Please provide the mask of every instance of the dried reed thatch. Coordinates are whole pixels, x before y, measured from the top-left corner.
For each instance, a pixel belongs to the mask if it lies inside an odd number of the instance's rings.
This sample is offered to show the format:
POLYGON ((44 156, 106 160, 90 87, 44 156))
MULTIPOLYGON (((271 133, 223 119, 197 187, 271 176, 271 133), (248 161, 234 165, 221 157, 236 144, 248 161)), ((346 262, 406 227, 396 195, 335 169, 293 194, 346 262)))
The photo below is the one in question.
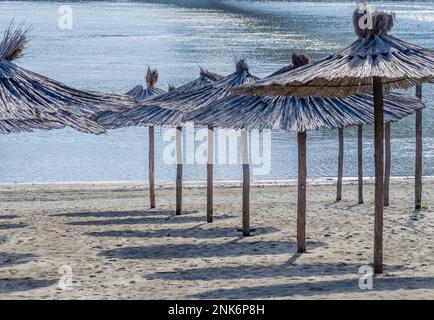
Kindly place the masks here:
POLYGON ((132 123, 145 125, 150 123, 161 125, 180 126, 185 122, 184 115, 188 113, 205 107, 212 103, 229 95, 228 89, 243 84, 256 82, 259 78, 251 74, 247 64, 243 58, 236 62, 235 72, 201 88, 192 91, 180 92, 176 90, 170 94, 160 96, 146 101, 142 103, 145 108, 141 107, 126 113, 124 116, 130 120, 130 125, 132 123), (139 110, 143 111, 139 114, 137 111, 139 110))
MULTIPOLYGON (((142 85, 138 85, 125 94, 133 98, 138 102, 143 101, 157 95, 165 94, 167 92, 165 90, 155 87, 159 77, 158 69, 153 69, 148 66, 147 73, 145 79, 147 84, 146 88, 142 85)), ((124 113, 129 110, 134 108, 126 108, 121 110, 107 110, 97 113, 93 118, 96 122, 100 124, 109 129, 115 129, 121 127, 110 125, 112 120, 116 120, 120 122, 128 122, 128 118, 124 118, 124 113)), ((169 91, 171 91, 171 87, 169 84, 169 91)), ((133 106, 137 108, 137 105, 133 106)))
MULTIPOLYGON (((106 112, 102 113, 97 117, 96 121, 108 128, 118 128, 132 126, 146 126, 152 124, 160 124, 153 121, 148 120, 154 117, 157 118, 166 119, 167 123, 177 123, 181 121, 182 113, 177 112, 176 110, 160 108, 150 102, 155 100, 151 98, 141 102, 141 105, 125 112, 106 112)), ((219 75, 200 68, 200 76, 196 79, 162 95, 154 98, 160 100, 165 100, 170 101, 180 95, 184 95, 190 92, 195 92, 205 87, 209 86, 216 81, 223 78, 219 75)))
MULTIPOLYGON (((259 78, 251 74, 245 59, 241 59, 236 62, 235 72, 197 90, 186 91, 185 93, 168 95, 157 97, 145 102, 148 104, 153 104, 157 106, 179 111, 182 112, 187 112, 204 107, 217 100, 225 97, 231 94, 226 90, 240 85, 252 83, 258 80, 259 78)), ((166 124, 164 119, 159 120, 158 117, 154 121, 161 124, 166 124)))
POLYGON ((25 28, 22 24, 15 29, 13 29, 13 24, 12 22, 8 29, 6 29, 4 36, 0 44, 0 57, 8 61, 13 61, 23 57, 25 48, 26 48, 29 40, 28 37, 28 33, 30 32, 30 28, 23 29, 25 28))
POLYGON ((24 29, 22 25, 16 28, 11 24, 5 33, 0 45, 0 133, 5 134, 40 129, 44 130, 61 128, 67 126, 83 132, 99 134, 105 132, 105 128, 86 118, 96 111, 108 109, 119 110, 125 107, 132 108, 135 104, 134 100, 129 97, 77 90, 45 77, 22 68, 15 64, 15 60, 23 56, 28 39, 29 29, 24 29))
POLYGON ((214 73, 200 67, 200 74, 198 78, 183 85, 179 87, 172 93, 165 94, 165 95, 158 98, 160 100, 169 100, 178 95, 184 93, 192 92, 196 90, 202 89, 202 88, 215 82, 223 78, 221 75, 214 73))
MULTIPOLYGON (((293 97, 267 96, 247 96, 232 94, 229 96, 215 102, 205 108, 199 109, 185 116, 185 120, 193 121, 195 125, 239 129, 277 129, 300 132, 322 128, 334 129, 357 125, 373 125, 374 118, 373 96, 369 94, 351 96, 346 98, 293 97)), ((386 93, 384 99, 384 122, 392 122, 397 121, 423 107, 422 103, 417 97, 394 93, 386 93)), ((303 54, 293 54, 292 59, 293 65, 280 69, 281 72, 299 67, 308 63, 308 57, 303 54)))
POLYGON ((152 96, 164 94, 166 91, 162 89, 155 87, 159 77, 158 69, 153 69, 150 67, 148 67, 147 72, 145 79, 147 84, 146 88, 142 85, 138 85, 126 93, 126 94, 135 98, 136 100, 141 101, 152 96))
MULTIPOLYGON (((372 125, 374 120, 373 96, 369 94, 350 96, 346 98, 330 98, 308 97, 301 98, 293 97, 251 96, 234 95, 218 101, 203 109, 198 110, 186 116, 184 120, 193 122, 199 126, 204 126, 239 129, 276 129, 299 132, 324 128, 332 129, 360 125, 372 125)), ((384 98, 384 122, 394 122, 412 114, 423 106, 422 102, 415 97, 396 93, 387 93, 384 98)))
POLYGON ((353 15, 355 31, 359 39, 346 48, 334 54, 311 65, 284 73, 266 78, 254 84, 232 89, 234 92, 253 95, 308 96, 333 97, 346 96, 351 94, 372 92, 373 77, 381 77, 384 89, 387 90, 411 87, 421 83, 434 82, 434 51, 398 39, 388 34, 394 25, 394 14, 383 12, 372 12, 372 29, 361 29, 358 25, 363 14, 357 8, 353 15))

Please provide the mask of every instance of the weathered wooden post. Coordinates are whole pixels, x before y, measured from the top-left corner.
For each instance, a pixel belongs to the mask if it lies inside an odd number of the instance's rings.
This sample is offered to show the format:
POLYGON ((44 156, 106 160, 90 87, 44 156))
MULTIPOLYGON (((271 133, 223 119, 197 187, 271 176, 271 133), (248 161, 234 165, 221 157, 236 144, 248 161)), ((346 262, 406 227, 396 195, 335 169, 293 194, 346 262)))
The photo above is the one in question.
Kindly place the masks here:
POLYGON ((374 105, 375 151, 375 199, 374 244, 374 273, 379 274, 383 273, 383 221, 384 199, 384 166, 383 157, 384 151, 383 147, 384 137, 384 117, 383 88, 382 79, 378 77, 374 77, 373 80, 374 105))
POLYGON ((298 189, 297 212, 297 253, 306 253, 306 181, 307 177, 306 156, 306 139, 307 135, 305 130, 304 132, 298 132, 298 189))
POLYGON ((154 126, 149 126, 148 131, 149 129, 149 177, 148 175, 149 181, 149 190, 150 208, 152 209, 156 207, 155 194, 155 180, 154 175, 155 161, 155 151, 154 130, 154 126))
POLYGON ((363 125, 359 125, 358 128, 358 201, 359 205, 364 203, 363 196, 363 125))
POLYGON ((208 152, 207 175, 207 222, 212 224, 213 220, 213 177, 214 155, 214 130, 211 126, 208 129, 208 152))
POLYGON ((338 173, 337 186, 337 190, 336 201, 341 201, 342 199, 342 192, 343 172, 344 151, 344 129, 340 127, 339 132, 339 145, 338 166, 338 173))
POLYGON ((176 215, 181 215, 182 213, 182 185, 183 163, 182 140, 182 127, 177 127, 176 130, 176 154, 177 164, 176 187, 176 215))
POLYGON ((250 236, 250 208, 249 204, 250 200, 250 173, 248 147, 248 134, 246 129, 241 129, 241 144, 242 156, 243 178, 243 187, 242 210, 243 214, 242 219, 242 228, 243 236, 250 236))
POLYGON ((385 167, 384 188, 384 206, 387 207, 389 206, 389 193, 390 195, 389 188, 390 184, 391 166, 391 124, 386 122, 385 127, 385 132, 384 130, 385 138, 385 167))
MULTIPOLYGON (((422 109, 416 111, 416 147, 415 170, 415 209, 420 211, 422 204, 422 180, 423 162, 422 153, 423 149, 422 140, 423 139, 422 134, 422 109)), ((416 88, 416 96, 422 100, 422 85, 418 85, 416 88)))

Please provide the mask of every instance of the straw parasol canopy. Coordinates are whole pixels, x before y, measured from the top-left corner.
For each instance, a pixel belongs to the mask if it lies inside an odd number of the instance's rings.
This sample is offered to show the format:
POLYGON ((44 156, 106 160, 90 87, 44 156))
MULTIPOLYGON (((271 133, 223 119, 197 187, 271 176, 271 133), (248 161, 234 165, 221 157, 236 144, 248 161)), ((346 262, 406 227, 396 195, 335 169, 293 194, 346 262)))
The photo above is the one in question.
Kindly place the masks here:
MULTIPOLYGON (((217 100, 225 97, 230 94, 226 89, 255 81, 259 79, 250 74, 248 66, 244 59, 240 59, 236 64, 236 71, 225 78, 218 75, 201 70, 200 78, 175 90, 163 95, 141 101, 141 106, 120 114, 114 114, 112 115, 104 114, 98 117, 97 121, 109 127, 119 127, 139 125, 164 125, 177 127, 176 143, 177 149, 177 191, 176 202, 177 204, 176 213, 181 215, 182 165, 182 141, 181 143, 182 129, 181 127, 184 123, 182 117, 184 113, 193 110, 204 107, 217 100)), ((208 183, 212 186, 213 174, 212 163, 209 163, 207 167, 208 172, 207 177, 208 183)), ((212 202, 208 196, 207 222, 212 222, 212 202)), ((210 127, 209 133, 209 137, 213 137, 213 132, 210 127)))
MULTIPOLYGON (((334 54, 311 65, 264 79, 252 85, 235 88, 234 92, 252 95, 288 95, 302 97, 307 96, 336 97, 362 93, 373 92, 374 100, 375 146, 375 198, 374 255, 374 273, 383 273, 383 229, 384 191, 384 114, 383 110, 384 102, 383 91, 400 88, 407 88, 424 83, 434 83, 434 51, 407 42, 396 38, 389 34, 394 25, 395 17, 394 13, 380 12, 360 7, 353 13, 353 23, 358 39, 348 47, 334 54)), ((422 157, 418 153, 415 159, 419 159, 418 168, 422 157)), ((422 177, 416 177, 417 182, 422 177)))
MULTIPOLYGON (((198 109, 185 115, 184 120, 193 122, 197 125, 238 129, 277 129, 289 131, 302 132, 309 130, 316 130, 322 128, 335 129, 359 125, 373 125, 374 119, 373 94, 360 94, 342 98, 301 97, 285 96, 250 96, 235 94, 231 94, 225 98, 218 100, 204 108, 198 109)), ((396 122, 422 108, 423 104, 417 97, 396 93, 385 93, 384 98, 384 122, 396 122)), ((273 74, 278 75, 287 71, 294 70, 308 63, 308 57, 303 54, 294 53, 292 57, 293 64, 285 67, 273 74)))
POLYGON ((156 98, 150 98, 142 101, 140 105, 130 110, 126 110, 121 112, 105 112, 101 113, 97 116, 96 121, 108 128, 112 129, 133 126, 147 126, 151 124, 175 125, 178 123, 181 116, 178 112, 172 109, 165 108, 165 109, 155 106, 153 102, 155 100, 167 100, 176 99, 180 95, 184 96, 191 92, 195 92, 209 86, 214 82, 222 78, 222 76, 204 69, 200 68, 200 74, 198 78, 181 86, 161 95, 156 98), (157 119, 165 119, 162 123, 155 121, 149 121, 154 118, 157 119))
MULTIPOLYGON (((128 118, 135 123, 153 123, 163 125, 177 126, 177 156, 178 161, 177 182, 177 213, 179 213, 182 200, 181 193, 182 166, 181 126, 185 123, 184 114, 192 111, 201 109, 218 100, 224 98, 230 94, 226 89, 245 84, 254 82, 260 78, 253 75, 249 72, 249 68, 244 58, 236 61, 235 72, 199 89, 180 93, 175 90, 171 95, 164 95, 145 101, 144 105, 151 107, 137 117, 128 115, 128 118)), ((214 132, 212 127, 209 127, 208 134, 208 146, 207 183, 207 223, 213 222, 213 168, 214 132)), ((248 205, 248 199, 249 171, 248 164, 243 162, 243 235, 249 235, 250 233, 248 218, 249 214, 248 205)), ((243 140, 245 143, 245 132, 243 132, 243 140)))
POLYGON ((421 47, 399 39, 389 34, 394 25, 395 15, 391 13, 375 11, 366 13, 372 15, 372 29, 362 29, 359 22, 366 14, 356 9, 353 15, 353 23, 358 39, 348 47, 313 64, 294 70, 268 77, 251 85, 232 89, 234 92, 252 95, 309 96, 333 97, 372 92, 373 78, 378 77, 383 78, 382 85, 385 90, 408 88, 423 83, 429 83, 434 81, 434 50, 421 47))
POLYGON ((131 108, 135 104, 133 99, 123 96, 78 90, 67 86, 61 83, 22 68, 15 64, 15 61, 23 56, 28 40, 29 29, 26 29, 21 25, 16 28, 11 24, 5 32, 0 44, 0 133, 5 134, 32 131, 36 129, 48 130, 62 128, 67 126, 83 132, 98 134, 104 133, 106 129, 86 118, 96 111, 109 109, 114 110, 120 110, 127 107, 131 108))
MULTIPOLYGON (((147 86, 146 88, 141 85, 138 85, 126 93, 126 95, 133 97, 137 102, 141 102, 154 96, 159 95, 166 94, 166 91, 155 86, 158 80, 159 76, 158 70, 148 67, 145 79, 146 79, 147 86)), ((130 108, 119 110, 105 110, 101 112, 96 113, 93 119, 98 123, 108 129, 116 129, 130 126, 134 126, 134 124, 126 125, 117 125, 120 124, 130 123, 129 119, 126 115, 126 112, 135 110, 140 105, 136 105, 132 108, 130 108)), ((169 91, 172 91, 173 87, 169 85, 169 91)), ((150 125, 147 122, 145 126, 150 125)))
MULTIPOLYGON (((183 112, 189 112, 206 106, 229 95, 228 89, 247 84, 251 84, 260 79, 250 73, 248 65, 244 59, 241 59, 236 62, 235 68, 235 72, 225 77, 223 77, 203 87, 196 90, 192 90, 186 91, 180 94, 175 94, 176 90, 172 95, 165 95, 146 101, 146 104, 153 104, 160 107, 183 112)), ((166 124, 171 125, 170 120, 166 123, 167 119, 163 118, 159 119, 156 117, 152 121, 161 124, 166 124)))
POLYGON ((224 77, 220 75, 207 70, 199 66, 200 72, 199 77, 177 88, 175 88, 175 92, 166 94, 163 96, 159 97, 159 99, 164 100, 169 100, 174 97, 180 94, 194 91, 202 88, 215 82, 219 80, 224 77))
MULTIPOLYGON (((215 76, 216 81, 201 86, 186 85, 186 87, 180 87, 173 91, 163 95, 143 101, 140 106, 121 114, 119 121, 112 121, 118 125, 128 126, 133 125, 145 125, 149 124, 173 126, 179 126, 184 123, 183 118, 184 114, 207 106, 212 103, 229 95, 228 89, 244 84, 252 83, 259 79, 259 78, 251 74, 248 66, 244 59, 240 59, 236 64, 236 68, 235 72, 225 77, 219 79, 215 76), (122 123, 123 119, 128 119, 128 123, 122 123)), ((98 122, 104 124, 111 121, 98 116, 98 122)), ((204 76, 201 70, 201 78, 204 76)))
POLYGON ((146 88, 142 85, 138 85, 126 93, 126 94, 135 98, 136 100, 141 101, 151 96, 164 94, 166 91, 162 89, 155 87, 159 77, 158 69, 153 69, 148 65, 147 73, 145 78, 146 82, 146 88))

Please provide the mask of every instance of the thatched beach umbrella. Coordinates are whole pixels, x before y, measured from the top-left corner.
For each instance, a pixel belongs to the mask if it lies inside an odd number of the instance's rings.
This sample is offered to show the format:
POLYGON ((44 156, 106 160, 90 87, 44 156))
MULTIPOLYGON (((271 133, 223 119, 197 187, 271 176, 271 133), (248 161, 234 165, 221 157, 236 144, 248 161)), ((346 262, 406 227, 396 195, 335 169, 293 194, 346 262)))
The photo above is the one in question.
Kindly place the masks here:
POLYGON ((67 126, 83 132, 98 134, 105 132, 103 127, 86 118, 99 110, 120 110, 121 108, 134 106, 134 101, 128 97, 78 90, 18 66, 15 61, 23 56, 25 48, 28 42, 28 35, 29 29, 24 29, 22 25, 15 28, 11 25, 5 32, 0 44, 0 133, 4 134, 35 130, 40 129, 45 130, 61 128, 67 126))
MULTIPOLYGON (((180 127, 185 123, 184 114, 203 108, 214 102, 227 96, 230 94, 227 89, 244 84, 251 83, 259 79, 251 74, 245 59, 240 59, 236 64, 235 72, 212 83, 200 89, 187 92, 183 94, 169 96, 160 96, 145 102, 151 106, 153 104, 163 108, 153 114, 150 118, 145 116, 141 119, 155 123, 180 127)), ((208 127, 208 153, 207 176, 207 223, 213 222, 213 175, 214 153, 214 128, 208 127)), ((244 161, 248 158, 245 153, 248 152, 246 143, 247 139, 247 131, 242 131, 241 136, 243 160, 243 210, 245 218, 249 213, 248 203, 249 175, 249 164, 244 161)), ((250 234, 249 228, 243 227, 243 234, 247 236, 250 234)), ((180 198, 176 199, 179 206, 180 198)))
MULTIPOLYGON (((358 125, 368 125, 374 123, 373 96, 365 94, 352 96, 345 98, 294 97, 282 96, 247 96, 232 94, 226 98, 215 102, 207 107, 191 113, 187 116, 187 120, 192 121, 199 125, 248 130, 255 129, 274 129, 298 132, 298 162, 299 166, 297 211, 298 220, 297 224, 298 252, 306 252, 305 238, 306 204, 306 131, 322 128, 332 129, 358 125)), ((420 100, 415 97, 388 92, 385 96, 385 119, 387 123, 399 120, 423 106, 420 100)), ((294 54, 291 70, 308 63, 308 58, 304 55, 294 54)))
POLYGON ((250 86, 236 89, 238 93, 257 95, 271 94, 276 95, 287 95, 303 97, 312 95, 324 97, 335 97, 361 93, 373 92, 375 109, 375 228, 374 251, 374 273, 383 273, 383 229, 384 183, 383 143, 384 133, 383 108, 383 90, 403 88, 408 88, 422 83, 434 81, 434 51, 417 46, 388 35, 394 24, 394 14, 383 12, 366 12, 357 9, 353 16, 354 26, 359 39, 348 47, 334 54, 311 65, 262 80, 250 86))
POLYGON ((155 100, 167 100, 176 99, 177 95, 181 95, 201 89, 222 78, 221 76, 201 68, 200 71, 200 76, 196 79, 159 96, 150 97, 145 101, 141 101, 139 105, 130 110, 124 110, 121 112, 101 112, 96 118, 97 121, 110 129, 113 129, 132 126, 147 126, 150 124, 160 124, 170 126, 176 126, 181 123, 182 113, 177 112, 176 108, 166 107, 164 109, 156 106, 155 100))
MULTIPOLYGON (((109 128, 118 128, 132 126, 149 126, 153 128, 154 125, 163 125, 176 123, 179 116, 172 119, 173 110, 162 109, 142 101, 142 105, 125 112, 109 112, 101 113, 97 118, 97 122, 109 128), (166 121, 149 121, 150 118, 164 118, 166 121)), ((200 71, 200 77, 177 88, 173 88, 166 93, 158 96, 158 99, 164 99, 169 100, 186 93, 200 89, 223 77, 221 76, 201 68, 200 71)), ((181 140, 182 134, 182 126, 176 125, 177 129, 176 134, 176 147, 177 167, 176 190, 176 214, 180 214, 182 210, 182 144, 181 140)), ((152 97, 145 101, 151 101, 152 97)))
MULTIPOLYGON (((142 106, 123 113, 119 121, 111 119, 103 118, 98 119, 99 123, 111 122, 115 122, 120 125, 141 125, 149 123, 177 127, 178 131, 185 123, 183 116, 187 113, 205 107, 219 99, 223 98, 230 94, 227 89, 244 84, 251 83, 259 79, 251 74, 247 64, 243 58, 236 62, 236 68, 235 72, 214 82, 199 88, 184 90, 184 92, 180 91, 181 87, 170 93, 146 100, 142 104, 142 106)), ((209 127, 208 134, 208 153, 207 176, 207 222, 213 222, 213 177, 214 147, 214 131, 212 127, 209 127)), ((181 195, 180 187, 177 183, 177 213, 181 213, 181 195)), ((244 164, 243 167, 244 176, 243 180, 247 179, 247 170, 248 164, 244 164)), ((179 170, 183 165, 178 163, 178 168, 177 181, 180 181, 179 170)), ((178 162, 183 159, 178 156, 178 162)), ((177 149, 181 150, 179 143, 177 149)), ((245 211, 249 210, 246 206, 245 211)))
MULTIPOLYGON (((146 88, 142 85, 138 85, 126 93, 128 95, 134 97, 138 101, 142 101, 148 98, 157 95, 161 95, 167 92, 162 89, 155 87, 159 77, 158 71, 148 66, 147 73, 145 78, 146 82, 146 88)), ((149 183, 149 188, 150 208, 156 208, 155 191, 155 129, 153 125, 148 126, 149 152, 148 156, 149 162, 149 171, 148 175, 149 183)))
MULTIPOLYGON (((183 170, 182 141, 182 126, 176 126, 176 148, 177 164, 176 187, 176 214, 179 215, 182 213, 182 182, 183 170)), ((177 91, 160 98, 166 99, 170 99, 175 96, 185 93, 189 93, 202 88, 222 78, 220 75, 213 73, 201 68, 199 78, 180 87, 177 91)), ((208 192, 209 194, 209 187, 208 192)))
MULTIPOLYGON (((236 86, 256 81, 258 78, 250 74, 248 66, 244 59, 240 59, 236 64, 236 68, 235 72, 214 82, 196 90, 189 90, 182 94, 175 94, 157 97, 151 101, 146 101, 148 105, 156 104, 159 111, 153 113, 151 117, 142 114, 142 119, 154 123, 176 126, 179 131, 184 122, 183 115, 194 110, 200 109, 219 99, 226 97, 229 93, 226 89, 236 86)), ((213 223, 213 177, 214 155, 214 129, 208 126, 208 152, 207 175, 207 223, 213 223)), ((248 190, 249 172, 249 167, 248 163, 243 162, 243 181, 244 191, 248 190)), ((182 186, 177 184, 177 213, 181 213, 182 195, 180 194, 182 186)), ((243 204, 243 212, 247 215, 249 210, 247 206, 247 193, 243 191, 244 197, 243 204)), ((242 151, 246 152, 247 145, 244 145, 248 133, 242 132, 241 140, 243 145, 242 151)), ((243 234, 248 235, 249 231, 245 228, 243 234)), ((178 164, 179 169, 183 166, 178 164)), ((179 182, 179 173, 177 180, 179 182)))

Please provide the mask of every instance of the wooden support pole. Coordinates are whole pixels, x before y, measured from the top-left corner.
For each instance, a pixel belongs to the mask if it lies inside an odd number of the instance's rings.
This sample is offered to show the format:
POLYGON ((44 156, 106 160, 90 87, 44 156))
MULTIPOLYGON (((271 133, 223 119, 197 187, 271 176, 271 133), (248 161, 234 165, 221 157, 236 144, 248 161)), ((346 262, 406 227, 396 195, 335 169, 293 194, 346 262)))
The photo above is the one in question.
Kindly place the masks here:
POLYGON ((389 187, 390 183, 391 167, 391 125, 390 123, 386 123, 384 129, 385 127, 385 133, 384 131, 385 137, 385 166, 384 187, 384 206, 387 207, 389 206, 389 187))
MULTIPOLYGON (((422 153, 423 149, 422 140, 422 109, 416 111, 416 148, 415 171, 415 209, 420 211, 422 204, 422 173, 423 169, 422 168, 423 162, 422 153)), ((416 88, 416 96, 422 100, 422 85, 418 85, 416 88)))
POLYGON ((149 190, 150 208, 152 209, 156 207, 155 192, 155 178, 154 174, 155 162, 154 158, 155 154, 154 137, 154 126, 149 126, 149 177, 148 175, 149 181, 149 190))
POLYGON ((243 129, 241 131, 241 143, 242 155, 243 177, 243 186, 242 209, 242 222, 243 236, 250 236, 250 192, 250 169, 249 165, 248 142, 248 135, 247 130, 243 129))
POLYGON ((358 201, 359 205, 364 203, 363 196, 363 125, 359 125, 358 128, 358 201))
POLYGON ((340 127, 339 132, 339 145, 338 166, 338 173, 337 186, 337 190, 336 201, 341 201, 342 199, 342 191, 343 171, 344 151, 344 129, 340 127))
POLYGON ((383 150, 384 134, 383 136, 384 126, 383 101, 383 88, 382 79, 378 77, 374 77, 373 80, 374 103, 375 141, 375 204, 374 249, 374 257, 373 261, 375 274, 379 274, 383 273, 383 221, 384 199, 384 172, 383 168, 384 164, 383 150))
POLYGON ((214 130, 211 126, 208 129, 208 152, 207 175, 207 222, 212 224, 213 220, 213 177, 214 155, 214 130))
POLYGON ((306 132, 298 132, 298 188, 297 211, 297 253, 306 253, 306 181, 307 177, 306 154, 306 139, 307 135, 306 132))
POLYGON ((177 127, 176 130, 176 154, 177 164, 176 187, 176 215, 181 215, 182 213, 182 185, 183 165, 182 142, 182 127, 177 127))

